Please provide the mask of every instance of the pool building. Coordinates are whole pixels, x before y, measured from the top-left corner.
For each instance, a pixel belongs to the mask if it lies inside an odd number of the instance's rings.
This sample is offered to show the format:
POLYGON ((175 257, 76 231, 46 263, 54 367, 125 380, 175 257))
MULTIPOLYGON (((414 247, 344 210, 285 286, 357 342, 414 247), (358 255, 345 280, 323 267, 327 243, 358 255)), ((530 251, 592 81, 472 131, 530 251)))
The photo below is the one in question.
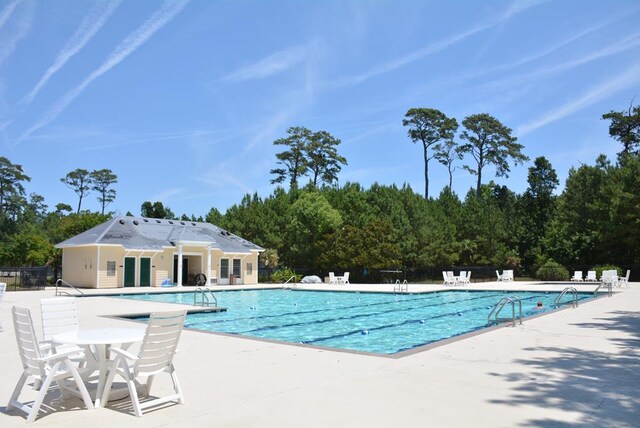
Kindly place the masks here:
POLYGON ((209 223, 186 221, 119 216, 60 243, 56 247, 62 249, 62 280, 75 286, 91 288, 154 287, 171 284, 179 286, 195 284, 196 274, 205 274, 209 285, 258 284, 258 257, 263 248, 229 232, 209 223))

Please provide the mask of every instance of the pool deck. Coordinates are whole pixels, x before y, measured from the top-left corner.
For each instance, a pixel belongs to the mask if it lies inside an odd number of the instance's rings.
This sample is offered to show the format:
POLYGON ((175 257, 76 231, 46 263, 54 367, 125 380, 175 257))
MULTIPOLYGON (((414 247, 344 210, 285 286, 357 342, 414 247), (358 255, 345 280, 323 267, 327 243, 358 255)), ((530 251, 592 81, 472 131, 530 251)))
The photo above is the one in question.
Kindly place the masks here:
MULTIPOLYGON (((389 358, 326 350, 187 330, 183 334, 175 361, 186 400, 186 405, 172 405, 146 413, 140 420, 131 414, 127 400, 110 403, 108 408, 89 411, 83 409, 81 401, 73 399, 59 404, 51 403, 58 393, 48 393, 43 410, 50 406, 56 411, 42 411, 33 426, 46 427, 77 426, 91 424, 92 428, 120 426, 154 427, 362 427, 402 426, 407 427, 584 427, 640 427, 640 283, 632 283, 629 289, 614 289, 616 294, 582 304, 576 309, 562 310, 525 321, 523 325, 498 329, 400 358, 389 358)), ((17 353, 10 312, 11 305, 27 306, 32 310, 37 333, 40 325, 39 300, 55 294, 50 290, 28 292, 7 292, 0 308, 0 319, 4 328, 0 335, 0 427, 25 426, 25 417, 18 411, 6 412, 6 404, 22 369, 17 353)), ((129 327, 137 322, 114 317, 119 315, 177 308, 174 304, 135 301, 102 296, 77 300, 81 327, 129 327)), ((446 289, 518 290, 561 290, 569 284, 541 285, 534 283, 487 283, 446 289)), ((301 289, 379 291, 392 291, 393 285, 333 285, 295 286, 301 289)), ((170 391, 170 382, 162 376, 157 376, 152 393, 161 395, 170 391)), ((439 285, 409 284, 409 292, 425 292, 445 289, 439 285)), ((592 291, 596 285, 573 283, 579 291, 592 291)), ((27 387, 20 398, 33 399, 36 393, 27 387)), ((123 288, 105 293, 123 293, 123 288)))

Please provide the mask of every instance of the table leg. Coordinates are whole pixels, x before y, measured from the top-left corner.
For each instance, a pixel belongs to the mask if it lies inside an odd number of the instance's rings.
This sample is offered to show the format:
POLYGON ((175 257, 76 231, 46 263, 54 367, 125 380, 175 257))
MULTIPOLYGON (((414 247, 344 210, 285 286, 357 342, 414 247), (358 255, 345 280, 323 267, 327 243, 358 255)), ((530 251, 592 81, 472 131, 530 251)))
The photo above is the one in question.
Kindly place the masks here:
POLYGON ((107 350, 108 345, 96 345, 96 348, 99 366, 99 378, 97 387, 96 391, 95 402, 95 408, 101 407, 101 402, 104 395, 104 387, 105 385, 108 367, 108 348, 107 350))

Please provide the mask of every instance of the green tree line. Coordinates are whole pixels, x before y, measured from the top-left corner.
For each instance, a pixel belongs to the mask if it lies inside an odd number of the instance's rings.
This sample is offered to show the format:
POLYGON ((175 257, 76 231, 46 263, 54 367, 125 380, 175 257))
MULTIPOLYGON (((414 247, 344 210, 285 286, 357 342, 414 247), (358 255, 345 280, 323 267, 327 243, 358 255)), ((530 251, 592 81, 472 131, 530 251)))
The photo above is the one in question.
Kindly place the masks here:
MULTIPOLYGON (((184 215, 183 219, 209 221, 266 248, 263 263, 272 267, 306 268, 319 274, 342 269, 358 272, 397 268, 417 270, 434 266, 493 266, 518 269, 525 274, 534 274, 538 268, 551 260, 568 267, 615 264, 623 267, 640 264, 640 125, 640 110, 632 105, 628 110, 602 115, 610 122, 610 135, 623 146, 615 160, 600 155, 592 164, 571 168, 560 194, 557 172, 544 156, 536 157, 528 170, 527 189, 519 194, 502 185, 480 182, 480 170, 488 160, 505 173, 509 171, 508 158, 516 163, 524 160, 508 129, 487 115, 473 115, 463 120, 461 139, 474 146, 463 148, 453 141, 453 121, 430 111, 409 111, 405 119, 421 114, 447 126, 446 131, 409 134, 413 142, 432 141, 428 147, 438 146, 439 160, 451 169, 464 151, 477 150, 475 173, 479 175, 478 186, 459 196, 446 186, 437 197, 426 198, 408 186, 374 184, 367 188, 357 183, 337 184, 337 172, 347 161, 336 151, 340 141, 324 131, 314 132, 302 127, 289 128, 289 136, 273 143, 287 148, 277 155, 274 184, 289 182, 288 190, 278 185, 270 195, 248 194, 224 212, 212 207, 204 218, 184 215), (310 181, 302 187, 298 183, 305 175, 310 181)), ((96 173, 81 172, 93 185, 82 183, 73 177, 61 180, 73 189, 79 197, 78 211, 72 213, 69 205, 59 204, 51 212, 39 194, 25 196, 24 185, 30 179, 20 166, 0 157, 0 265, 39 265, 56 262, 58 255, 53 249, 54 244, 108 219, 112 213, 94 213, 80 209, 83 186, 95 191, 107 202, 109 194, 96 189, 96 173)), ((160 202, 144 202, 140 208, 141 216, 173 219, 174 213, 160 202)), ((419 125, 406 123, 411 128, 419 125)))

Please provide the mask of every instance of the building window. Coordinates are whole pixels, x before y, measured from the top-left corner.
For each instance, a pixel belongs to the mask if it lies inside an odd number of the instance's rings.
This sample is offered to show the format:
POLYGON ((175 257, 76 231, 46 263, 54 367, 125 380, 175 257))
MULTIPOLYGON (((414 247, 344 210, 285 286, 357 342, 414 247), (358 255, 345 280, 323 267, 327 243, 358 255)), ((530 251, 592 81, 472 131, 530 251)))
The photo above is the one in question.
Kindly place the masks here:
POLYGON ((221 259, 220 262, 220 277, 223 278, 228 278, 229 276, 229 260, 227 259, 221 259))
POLYGON ((253 267, 252 268, 252 263, 248 262, 246 268, 246 273, 248 276, 252 275, 253 267))
POLYGON ((115 276, 116 272, 116 262, 114 261, 107 261, 107 276, 115 276))
POLYGON ((233 259, 233 275, 238 278, 241 277, 241 260, 239 259, 233 259))

